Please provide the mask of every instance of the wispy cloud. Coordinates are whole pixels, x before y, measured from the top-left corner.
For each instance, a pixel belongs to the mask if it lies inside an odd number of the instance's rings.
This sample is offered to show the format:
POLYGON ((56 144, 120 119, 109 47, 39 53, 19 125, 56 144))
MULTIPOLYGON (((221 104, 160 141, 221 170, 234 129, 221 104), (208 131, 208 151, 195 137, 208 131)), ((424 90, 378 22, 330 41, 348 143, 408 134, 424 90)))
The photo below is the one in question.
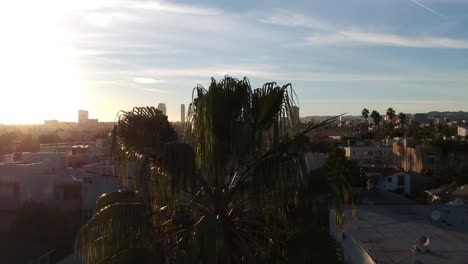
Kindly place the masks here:
POLYGON ((176 3, 171 1, 157 0, 149 1, 127 0, 104 0, 100 1, 90 0, 83 0, 70 3, 57 3, 58 7, 75 10, 82 11, 113 10, 111 9, 129 10, 133 9, 148 10, 156 10, 174 13, 197 15, 217 15, 224 12, 220 9, 211 7, 207 7, 199 5, 192 5, 176 3))
POLYGON ((167 83, 167 80, 160 80, 152 78, 146 77, 136 77, 138 78, 134 78, 134 82, 140 84, 148 84, 163 83, 167 83))
POLYGON ((159 2, 153 2, 145 3, 135 6, 142 9, 151 9, 169 12, 185 14, 196 15, 219 15, 223 13, 222 9, 198 6, 192 5, 178 4, 174 4, 164 1, 159 2))
POLYGON ((275 10, 272 15, 263 18, 257 19, 257 22, 274 25, 289 27, 297 27, 315 29, 325 30, 331 28, 330 24, 320 19, 313 18, 309 16, 306 16, 297 12, 288 11, 282 10, 275 10))
POLYGON ((143 88, 141 89, 148 92, 157 93, 168 93, 168 91, 166 90, 154 88, 143 88))
POLYGON ((241 65, 221 65, 210 67, 199 67, 181 68, 183 67, 169 69, 167 68, 153 68, 144 71, 149 75, 153 75, 172 78, 176 78, 201 77, 205 78, 216 77, 222 77, 228 74, 239 77, 246 76, 254 76, 258 78, 265 78, 269 79, 273 77, 276 73, 272 67, 267 65, 256 65, 245 64, 241 65))
POLYGON ((408 0, 416 4, 430 12, 434 14, 439 16, 444 17, 443 15, 436 11, 421 3, 415 0, 408 0))
POLYGON ((354 31, 342 31, 330 34, 319 34, 313 35, 307 38, 306 41, 308 45, 369 45, 392 46, 406 47, 423 48, 445 48, 464 49, 468 49, 468 39, 457 39, 441 37, 412 37, 393 34, 379 33, 352 30, 354 31))
POLYGON ((143 70, 149 75, 155 75, 171 79, 170 84, 177 80, 189 80, 193 83, 202 83, 209 82, 209 77, 220 78, 226 74, 230 74, 235 77, 240 78, 247 76, 250 78, 269 80, 275 80, 279 82, 294 82, 299 81, 329 83, 345 83, 400 82, 429 82, 433 83, 442 82, 453 82, 464 85, 468 83, 464 72, 442 72, 429 74, 411 69, 400 69, 400 71, 389 73, 365 73, 343 72, 318 72, 299 70, 301 71, 286 71, 281 67, 262 65, 254 66, 246 64, 244 65, 237 65, 234 67, 229 67, 225 65, 221 65, 210 67, 167 69, 151 69, 143 70))

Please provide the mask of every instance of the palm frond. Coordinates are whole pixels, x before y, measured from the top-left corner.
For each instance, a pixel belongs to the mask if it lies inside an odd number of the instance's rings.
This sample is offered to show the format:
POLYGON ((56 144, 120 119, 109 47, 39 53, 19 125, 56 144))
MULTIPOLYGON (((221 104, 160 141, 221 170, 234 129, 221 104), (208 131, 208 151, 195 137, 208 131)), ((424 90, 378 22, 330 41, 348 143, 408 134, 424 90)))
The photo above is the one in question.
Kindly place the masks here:
POLYGON ((75 249, 77 253, 83 256, 86 263, 97 263, 98 260, 103 259, 102 263, 106 263, 112 256, 121 251, 131 248, 142 247, 142 243, 147 244, 149 240, 148 236, 150 229, 148 213, 145 208, 141 203, 114 203, 103 208, 80 230, 77 236, 75 249))
POLYGON ((104 194, 98 199, 96 203, 96 207, 95 212, 99 212, 106 207, 113 204, 118 203, 131 203, 136 202, 135 192, 123 191, 122 189, 121 191, 110 193, 104 194))
POLYGON ((170 142, 177 141, 177 134, 168 121, 166 116, 159 110, 153 107, 136 107, 132 110, 127 112, 121 111, 115 126, 110 135, 110 147, 109 152, 112 159, 116 162, 119 175, 125 179, 128 176, 129 168, 131 173, 138 174, 137 171, 141 166, 136 166, 134 163, 141 160, 142 156, 146 154, 146 159, 156 159, 163 150, 166 143, 170 142))

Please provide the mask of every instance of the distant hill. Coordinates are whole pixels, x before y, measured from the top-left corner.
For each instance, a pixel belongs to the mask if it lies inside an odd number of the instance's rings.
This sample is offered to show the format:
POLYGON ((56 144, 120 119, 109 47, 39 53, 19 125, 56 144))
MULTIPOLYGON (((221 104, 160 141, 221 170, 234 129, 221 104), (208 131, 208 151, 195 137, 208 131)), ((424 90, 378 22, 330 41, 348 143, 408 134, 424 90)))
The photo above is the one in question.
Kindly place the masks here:
MULTIPOLYGON (((437 111, 432 111, 427 113, 429 119, 444 118, 445 118, 451 121, 468 120, 468 112, 460 111, 456 112, 450 111, 442 111, 444 112, 437 111)), ((304 122, 311 122, 309 121, 317 122, 321 122, 328 119, 334 117, 332 116, 307 116, 305 117, 301 117, 301 121, 304 122)), ((342 119, 344 121, 353 121, 357 122, 365 120, 360 116, 353 116, 349 115, 347 116, 343 116, 342 119)), ((406 113, 406 114, 409 118, 413 118, 414 114, 406 113)))
MULTIPOLYGON (((322 122, 328 119, 335 117, 336 116, 308 116, 304 117, 301 117, 301 121, 304 122, 322 122)), ((348 116, 343 116, 342 119, 343 122, 348 121, 363 121, 364 119, 360 116, 356 116, 346 115, 348 116)), ((339 120, 338 118, 337 120, 339 120)))
POLYGON ((437 111, 434 111, 427 113, 429 118, 446 118, 452 121, 464 120, 468 120, 468 112, 459 111, 457 112, 453 112, 447 111, 441 112, 437 111))

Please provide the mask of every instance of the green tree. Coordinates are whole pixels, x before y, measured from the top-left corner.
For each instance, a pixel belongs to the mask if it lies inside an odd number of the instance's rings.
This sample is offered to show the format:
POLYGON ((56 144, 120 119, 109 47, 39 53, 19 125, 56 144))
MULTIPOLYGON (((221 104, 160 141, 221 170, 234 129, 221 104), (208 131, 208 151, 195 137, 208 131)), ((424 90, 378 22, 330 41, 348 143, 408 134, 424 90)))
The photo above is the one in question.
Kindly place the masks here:
POLYGON ((371 116, 376 127, 379 127, 382 119, 382 117, 378 111, 374 110, 373 110, 370 116, 371 116))
POLYGON ((402 112, 401 111, 398 115, 398 120, 399 122, 403 127, 406 123, 407 118, 406 114, 405 114, 402 112))
MULTIPOLYGON (((96 214, 77 236, 77 250, 83 254, 87 263, 193 263, 284 263, 292 258, 287 251, 300 229, 293 223, 301 217, 292 213, 301 206, 293 201, 302 194, 304 181, 310 180, 305 171, 305 161, 303 153, 308 150, 309 143, 305 134, 318 127, 330 123, 332 119, 318 125, 311 125, 301 132, 294 131, 292 121, 293 92, 290 83, 281 87, 273 83, 267 83, 261 88, 252 90, 247 79, 239 80, 227 77, 218 83, 213 79, 208 90, 200 86, 194 88, 194 96, 189 109, 190 139, 191 144, 179 141, 174 130, 160 111, 152 107, 135 108, 129 112, 122 112, 111 134, 111 151, 113 159, 120 163, 122 178, 127 181, 128 166, 137 173, 133 180, 136 192, 121 192, 104 195, 98 202, 96 214)), ((336 188, 334 206, 346 202, 347 188, 336 188)), ((329 243, 329 252, 340 252, 336 243, 329 243)), ((333 261, 339 261, 338 254, 329 254, 333 261)), ((333 241, 327 233, 321 234, 333 241)))
POLYGON ((387 121, 388 119, 391 124, 392 124, 394 120, 395 115, 396 113, 394 109, 390 107, 390 108, 387 109, 386 113, 387 121))
POLYGON ((350 160, 347 158, 344 150, 340 148, 335 148, 333 152, 328 155, 324 168, 327 174, 334 175, 339 175, 344 177, 343 182, 347 182, 353 187, 365 187, 367 183, 366 177, 362 175, 360 168, 356 161, 350 160))
POLYGON ((37 140, 39 144, 48 144, 59 143, 61 141, 60 138, 56 133, 53 133, 49 134, 44 134, 39 136, 37 140))
POLYGON ((11 153, 14 149, 13 146, 13 142, 19 137, 18 133, 14 132, 10 132, 2 135, 0 135, 0 159, 3 159, 3 155, 11 153))
POLYGON ((368 124, 368 120, 370 112, 367 108, 365 108, 361 111, 363 112, 361 113, 363 118, 366 120, 366 124, 368 124))

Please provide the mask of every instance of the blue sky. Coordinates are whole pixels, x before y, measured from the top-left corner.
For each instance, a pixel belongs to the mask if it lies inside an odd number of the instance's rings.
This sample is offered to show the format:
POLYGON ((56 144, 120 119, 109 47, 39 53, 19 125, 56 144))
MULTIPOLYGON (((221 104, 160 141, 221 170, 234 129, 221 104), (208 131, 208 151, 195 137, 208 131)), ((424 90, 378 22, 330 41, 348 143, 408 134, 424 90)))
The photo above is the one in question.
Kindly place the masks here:
MULTIPOLYGON (((18 30, 9 32, 10 45, 2 48, 4 55, 19 54, 27 48, 32 55, 24 59, 29 66, 25 71, 19 66, 12 74, 10 64, 2 63, 0 67, 7 76, 22 76, 6 80, 4 97, 21 95, 31 91, 41 104, 30 98, 22 115, 0 116, 0 123, 39 122, 44 119, 75 120, 78 107, 88 109, 91 116, 103 120, 114 120, 117 110, 163 102, 167 103, 169 119, 176 121, 180 118, 180 103, 190 103, 192 90, 198 83, 207 87, 211 76, 219 79, 225 74, 240 78, 248 76, 253 87, 259 87, 265 82, 292 83, 298 95, 302 115, 325 115, 342 113, 359 114, 363 107, 382 111, 391 106, 399 112, 424 112, 432 110, 468 110, 468 0, 364 0, 288 1, 206 1, 98 0, 70 1, 46 0, 24 15, 22 5, 3 7, 3 15, 19 13, 11 20, 20 21, 20 29, 26 37, 17 37, 18 30), (46 77, 34 82, 25 81, 40 68, 46 77), (31 117, 27 113, 38 109, 44 109, 31 117), (18 42, 24 43, 18 51, 18 42)), ((2 113, 14 105, 10 103, 3 106, 2 113)))

